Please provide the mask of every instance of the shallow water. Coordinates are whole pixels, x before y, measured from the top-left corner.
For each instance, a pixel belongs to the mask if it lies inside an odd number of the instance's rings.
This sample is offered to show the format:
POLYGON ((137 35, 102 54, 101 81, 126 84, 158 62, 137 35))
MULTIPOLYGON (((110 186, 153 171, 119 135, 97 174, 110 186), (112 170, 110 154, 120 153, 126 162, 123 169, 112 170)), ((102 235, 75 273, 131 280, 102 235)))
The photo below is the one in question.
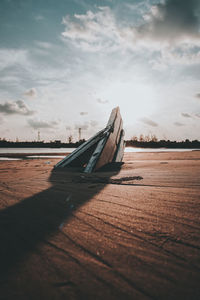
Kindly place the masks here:
MULTIPOLYGON (((0 155, 3 154, 22 154, 26 153, 26 159, 36 159, 41 158, 39 159, 54 158, 58 158, 62 159, 65 157, 64 153, 71 153, 77 148, 0 148, 0 155), (50 154, 55 154, 53 153, 59 153, 62 155, 52 155, 50 154)), ((175 149, 165 148, 146 148, 130 147, 126 147, 125 149, 125 153, 137 153, 158 152, 182 152, 195 151, 200 150, 200 149, 191 149, 179 148, 175 149)), ((0 157, 0 161, 11 160, 21 160, 25 158, 0 157)))
MULTIPOLYGON (((28 153, 33 154, 42 153, 46 154, 51 153, 69 153, 73 152, 76 148, 0 148, 0 154, 7 154, 5 153, 12 154, 19 154, 28 153)), ((125 152, 178 152, 189 151, 200 150, 198 149, 194 149, 178 148, 174 149, 164 148, 146 148, 130 147, 126 147, 125 150, 125 152)))
POLYGON ((191 151, 195 151, 200 150, 200 149, 195 149, 189 148, 191 149, 183 148, 146 148, 130 147, 126 147, 125 150, 125 152, 132 152, 130 153, 135 152, 180 152, 191 151))
POLYGON ((76 148, 0 148, 0 154, 11 153, 11 154, 14 153, 16 154, 17 153, 36 153, 69 153, 73 152, 76 148))
POLYGON ((21 160, 21 158, 14 158, 4 157, 0 157, 0 160, 6 161, 5 160, 7 161, 8 160, 21 160))

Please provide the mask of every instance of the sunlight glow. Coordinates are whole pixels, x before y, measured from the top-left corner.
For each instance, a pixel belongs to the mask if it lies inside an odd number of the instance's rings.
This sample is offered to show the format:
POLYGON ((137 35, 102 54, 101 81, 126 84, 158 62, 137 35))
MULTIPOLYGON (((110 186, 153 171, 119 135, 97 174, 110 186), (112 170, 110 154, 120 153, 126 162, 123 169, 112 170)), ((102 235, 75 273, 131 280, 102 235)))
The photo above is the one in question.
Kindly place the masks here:
POLYGON ((105 89, 101 94, 101 98, 109 100, 110 107, 119 106, 124 119, 127 124, 137 122, 137 120, 143 117, 147 117, 152 115, 156 111, 155 100, 155 94, 154 90, 151 86, 143 85, 139 83, 129 82, 115 82, 105 89))

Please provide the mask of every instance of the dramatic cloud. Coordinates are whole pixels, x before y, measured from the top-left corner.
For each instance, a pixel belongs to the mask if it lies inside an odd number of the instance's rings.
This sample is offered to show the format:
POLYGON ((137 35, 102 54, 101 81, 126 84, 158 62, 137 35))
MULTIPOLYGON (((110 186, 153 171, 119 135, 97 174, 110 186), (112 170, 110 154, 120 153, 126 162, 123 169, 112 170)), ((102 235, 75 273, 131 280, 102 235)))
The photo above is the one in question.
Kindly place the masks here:
POLYGON ((200 36, 199 31, 199 20, 196 11, 199 5, 199 0, 168 0, 163 3, 161 3, 151 7, 151 10, 148 14, 144 15, 144 18, 147 22, 136 29, 136 33, 141 38, 148 37, 148 38, 162 41, 163 40, 174 43, 179 42, 182 40, 194 38, 195 39, 199 39, 200 36))
POLYGON ((8 101, 3 104, 0 104, 0 112, 5 114, 8 115, 14 114, 23 115, 29 116, 34 114, 36 112, 34 111, 29 109, 25 103, 21 100, 19 100, 15 102, 8 101))
POLYGON ((181 113, 182 116, 186 118, 192 118, 192 116, 190 114, 186 113, 181 113))
POLYGON ((140 121, 147 125, 154 127, 158 127, 158 124, 155 122, 147 118, 141 118, 140 121))
POLYGON ((29 126, 33 128, 34 129, 38 129, 45 128, 50 129, 55 128, 60 124, 56 121, 45 121, 41 120, 29 119, 28 122, 29 126))
MULTIPOLYGON (((113 107, 120 106, 126 132, 126 139, 142 132, 145 136, 152 130, 160 138, 165 135, 169 139, 200 138, 199 124, 200 120, 199 115, 200 91, 199 87, 200 71, 200 28, 199 11, 200 0, 128 0, 82 1, 78 0, 70 1, 61 0, 65 5, 55 5, 51 0, 45 2, 41 10, 40 4, 33 11, 30 6, 23 7, 25 10, 15 10, 15 18, 7 14, 7 18, 0 18, 1 28, 5 28, 0 53, 0 115, 5 118, 4 124, 0 125, 1 135, 5 136, 4 131, 9 128, 8 138, 13 139, 17 136, 32 139, 32 132, 35 138, 36 132, 31 127, 44 131, 46 140, 54 138, 64 140, 70 135, 78 137, 78 128, 82 128, 82 134, 87 138, 91 136, 106 124, 107 118, 113 107), (32 31, 38 34, 30 35, 30 20, 32 31), (55 128, 56 124, 50 121, 57 120, 60 124, 55 128), (20 98, 25 102, 16 102, 20 98), (47 27, 52 34, 47 34, 47 27), (28 126, 27 119, 32 119, 28 126), (35 109, 38 113, 32 116, 35 109), (55 15, 52 19, 52 10, 55 15)), ((5 11, 9 12, 11 1, 4 0, 0 6, 7 7, 5 11)))
POLYGON ((200 93, 198 93, 194 96, 196 96, 196 98, 200 99, 200 93))
POLYGON ((88 112, 80 112, 80 115, 83 116, 88 114, 88 112))
POLYGON ((104 100, 99 98, 98 97, 97 102, 101 104, 105 104, 109 102, 108 100, 104 100))
POLYGON ((174 125, 180 127, 185 125, 185 124, 178 122, 174 122, 174 125))
POLYGON ((137 25, 134 23, 134 19, 123 23, 118 21, 120 20, 109 7, 98 7, 97 12, 88 11, 84 14, 75 14, 72 19, 69 15, 63 18, 63 23, 65 26, 65 30, 62 34, 63 38, 66 38, 84 50, 91 51, 114 51, 117 49, 126 49, 124 48, 135 50, 136 45, 144 46, 149 49, 156 46, 159 49, 161 49, 161 43, 163 47, 175 45, 180 47, 180 45, 190 44, 190 48, 195 45, 200 47, 199 18, 196 13, 199 6, 199 0, 166 0, 166 1, 150 7, 148 12, 143 12, 143 20, 140 21, 141 25, 137 25))
POLYGON ((35 88, 32 88, 28 90, 23 94, 26 96, 33 98, 37 96, 37 92, 35 88))

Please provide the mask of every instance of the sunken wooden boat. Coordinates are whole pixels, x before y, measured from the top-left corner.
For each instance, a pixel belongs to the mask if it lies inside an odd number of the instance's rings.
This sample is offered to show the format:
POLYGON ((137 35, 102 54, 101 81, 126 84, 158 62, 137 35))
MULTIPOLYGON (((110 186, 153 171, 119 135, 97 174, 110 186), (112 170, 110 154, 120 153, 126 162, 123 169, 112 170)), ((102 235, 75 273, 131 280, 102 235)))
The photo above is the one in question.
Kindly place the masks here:
POLYGON ((93 136, 77 148, 70 154, 56 164, 54 168, 78 167, 82 167, 85 173, 90 173, 99 169, 105 165, 112 162, 121 162, 123 158, 124 148, 125 147, 124 138, 123 122, 120 113, 119 107, 117 107, 112 110, 106 127, 93 136))

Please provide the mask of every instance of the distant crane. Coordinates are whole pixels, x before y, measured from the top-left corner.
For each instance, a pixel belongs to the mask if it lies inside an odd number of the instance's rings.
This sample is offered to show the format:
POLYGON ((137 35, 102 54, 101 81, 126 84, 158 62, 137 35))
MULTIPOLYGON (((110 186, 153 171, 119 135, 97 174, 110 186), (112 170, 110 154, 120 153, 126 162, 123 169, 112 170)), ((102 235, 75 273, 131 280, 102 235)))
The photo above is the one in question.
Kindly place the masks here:
POLYGON ((38 131, 38 143, 40 140, 40 131, 38 131))
POLYGON ((78 128, 79 138, 79 142, 81 139, 81 128, 78 128))

